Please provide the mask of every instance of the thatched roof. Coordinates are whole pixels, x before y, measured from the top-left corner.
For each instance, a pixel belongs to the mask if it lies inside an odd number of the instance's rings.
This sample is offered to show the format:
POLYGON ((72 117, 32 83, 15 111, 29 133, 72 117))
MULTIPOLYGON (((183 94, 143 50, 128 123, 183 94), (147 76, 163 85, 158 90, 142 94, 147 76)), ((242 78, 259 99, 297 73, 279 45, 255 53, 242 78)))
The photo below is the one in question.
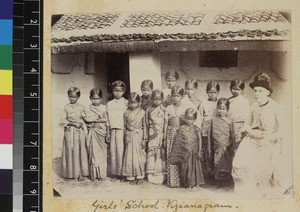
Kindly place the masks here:
POLYGON ((250 11, 228 12, 175 11, 171 12, 146 12, 86 14, 66 14, 56 23, 52 26, 52 54, 87 52, 136 51, 143 51, 160 50, 162 47, 161 43, 168 45, 171 42, 177 42, 229 41, 259 41, 263 40, 268 41, 285 41, 290 40, 290 24, 279 11, 250 11))

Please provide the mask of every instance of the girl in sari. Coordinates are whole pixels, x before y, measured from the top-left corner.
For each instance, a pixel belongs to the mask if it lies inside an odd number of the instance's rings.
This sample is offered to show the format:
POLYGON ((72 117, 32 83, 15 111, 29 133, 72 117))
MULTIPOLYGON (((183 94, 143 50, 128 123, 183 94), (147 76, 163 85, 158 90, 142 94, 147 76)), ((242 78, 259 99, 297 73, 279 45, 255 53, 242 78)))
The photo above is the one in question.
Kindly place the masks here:
POLYGON ((177 85, 179 79, 179 75, 177 71, 173 70, 171 70, 167 72, 165 76, 165 81, 168 87, 168 88, 163 90, 164 97, 164 101, 163 105, 166 107, 172 104, 172 100, 171 93, 172 88, 177 85))
POLYGON ((90 91, 90 99, 92 103, 89 107, 85 112, 84 120, 88 123, 88 128, 89 130, 87 140, 89 165, 90 169, 90 176, 92 180, 104 180, 107 175, 107 152, 108 132, 107 117, 106 106, 101 104, 102 96, 102 92, 99 88, 95 88, 90 91))
POLYGON ((199 111, 202 121, 202 147, 203 157, 202 164, 204 177, 207 184, 212 183, 211 181, 213 178, 213 172, 212 168, 213 164, 211 164, 211 144, 209 143, 208 136, 208 131, 211 119, 215 115, 217 102, 218 98, 217 98, 220 91, 220 84, 215 81, 209 81, 206 87, 206 91, 208 98, 207 100, 203 101, 203 102, 200 106, 199 111))
POLYGON ((131 92, 128 98, 128 108, 124 114, 124 133, 125 147, 124 160, 122 170, 122 175, 125 176, 128 181, 130 181, 130 184, 142 184, 145 177, 146 155, 145 150, 147 135, 145 124, 145 111, 140 108, 140 97, 136 92, 131 92))
POLYGON ((174 141, 179 128, 184 122, 184 117, 185 111, 189 108, 194 108, 195 110, 195 106, 189 101, 190 102, 183 102, 182 100, 185 94, 185 92, 183 88, 179 86, 174 86, 171 91, 172 100, 173 104, 172 104, 166 108, 166 114, 167 122, 166 120, 167 129, 166 133, 167 143, 167 185, 171 187, 180 187, 179 169, 178 165, 172 165, 170 159, 174 141))
POLYGON ((163 92, 160 90, 154 90, 152 94, 152 100, 153 104, 146 112, 146 124, 148 132, 148 142, 147 157, 147 161, 146 168, 147 178, 150 183, 157 184, 161 184, 165 181, 167 172, 166 171, 166 156, 165 154, 166 140, 164 131, 166 130, 165 127, 165 107, 162 105, 163 101, 163 92))
POLYGON ((255 76, 254 81, 249 84, 254 91, 255 101, 251 106, 252 119, 251 126, 246 126, 245 129, 246 136, 242 141, 235 155, 233 162, 233 168, 232 173, 234 181, 235 192, 240 195, 246 194, 255 196, 260 195, 265 196, 276 195, 280 192, 281 180, 282 175, 281 171, 282 159, 281 146, 283 117, 279 105, 272 99, 269 96, 273 91, 270 85, 270 78, 265 72, 255 76))
POLYGON ((220 98, 217 102, 217 110, 216 115, 212 119, 208 131, 208 141, 212 147, 212 159, 213 169, 215 182, 218 187, 230 186, 229 185, 231 181, 232 160, 233 156, 234 132, 233 123, 231 119, 227 115, 228 110, 229 106, 229 101, 225 98, 220 98))
POLYGON ((181 185, 187 188, 192 188, 196 186, 200 186, 204 184, 204 180, 202 171, 202 167, 200 158, 202 157, 201 152, 201 131, 194 123, 197 118, 197 110, 190 108, 185 111, 185 123, 180 127, 176 136, 170 158, 170 163, 179 165, 180 169, 180 175, 181 185))
POLYGON ((141 90, 143 95, 141 97, 141 103, 140 107, 144 110, 146 111, 152 104, 152 94, 151 96, 153 89, 153 82, 150 80, 144 80, 141 84, 141 90))
POLYGON ((62 153, 62 177, 69 179, 77 179, 82 182, 85 178, 85 177, 89 175, 86 142, 86 136, 87 130, 84 122, 82 116, 84 113, 84 107, 76 101, 80 98, 80 90, 76 87, 71 87, 68 91, 68 96, 70 103, 66 105, 62 114, 62 119, 60 124, 64 127, 64 135, 62 153))

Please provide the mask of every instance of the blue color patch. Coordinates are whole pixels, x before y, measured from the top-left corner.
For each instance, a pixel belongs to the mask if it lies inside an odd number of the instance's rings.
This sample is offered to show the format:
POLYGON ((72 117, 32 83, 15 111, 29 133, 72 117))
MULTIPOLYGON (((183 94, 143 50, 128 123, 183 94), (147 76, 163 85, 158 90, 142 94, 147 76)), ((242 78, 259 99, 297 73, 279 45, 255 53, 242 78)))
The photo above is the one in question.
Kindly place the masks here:
POLYGON ((13 30, 13 24, 12 20, 0 20, 0 45, 12 45, 12 40, 13 40, 12 36, 13 30))

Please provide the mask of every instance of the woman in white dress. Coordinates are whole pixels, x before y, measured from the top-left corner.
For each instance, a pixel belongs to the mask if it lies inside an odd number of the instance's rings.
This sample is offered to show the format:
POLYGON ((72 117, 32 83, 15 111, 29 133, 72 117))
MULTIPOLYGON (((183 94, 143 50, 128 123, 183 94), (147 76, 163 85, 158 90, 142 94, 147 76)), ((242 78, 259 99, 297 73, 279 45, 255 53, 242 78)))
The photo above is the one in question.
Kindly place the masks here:
POLYGON ((234 181, 235 191, 239 196, 242 195, 259 196, 264 197, 279 194, 281 180, 280 167, 282 162, 280 158, 281 156, 282 130, 282 113, 277 102, 269 97, 273 90, 270 86, 270 78, 266 73, 262 73, 254 77, 254 81, 249 84, 253 90, 256 101, 251 105, 251 111, 252 115, 251 126, 245 126, 245 131, 246 135, 238 148, 233 161, 233 167, 232 174, 234 181))

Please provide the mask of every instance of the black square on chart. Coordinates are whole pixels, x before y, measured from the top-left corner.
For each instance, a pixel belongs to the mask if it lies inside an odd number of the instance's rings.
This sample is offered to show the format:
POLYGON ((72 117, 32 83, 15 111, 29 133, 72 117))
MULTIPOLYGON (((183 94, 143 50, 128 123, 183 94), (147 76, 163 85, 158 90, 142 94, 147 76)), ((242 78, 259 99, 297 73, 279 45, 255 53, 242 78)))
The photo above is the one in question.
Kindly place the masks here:
MULTIPOLYGON (((10 169, 0 169, 0 194, 12 194, 12 178, 13 180, 12 170, 10 169)), ((1 203, 0 205, 1 207, 1 203)))
POLYGON ((5 212, 9 212, 13 211, 13 195, 11 194, 0 194, 0 201, 1 211, 5 212))

